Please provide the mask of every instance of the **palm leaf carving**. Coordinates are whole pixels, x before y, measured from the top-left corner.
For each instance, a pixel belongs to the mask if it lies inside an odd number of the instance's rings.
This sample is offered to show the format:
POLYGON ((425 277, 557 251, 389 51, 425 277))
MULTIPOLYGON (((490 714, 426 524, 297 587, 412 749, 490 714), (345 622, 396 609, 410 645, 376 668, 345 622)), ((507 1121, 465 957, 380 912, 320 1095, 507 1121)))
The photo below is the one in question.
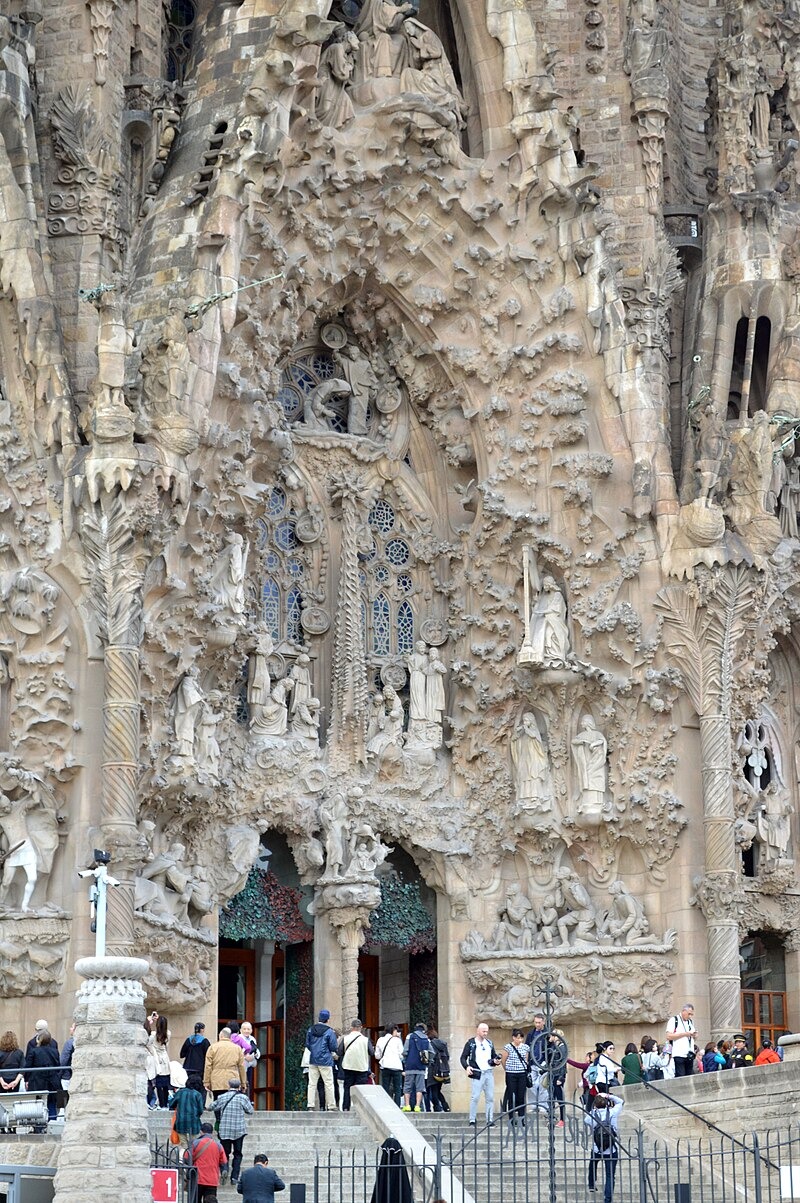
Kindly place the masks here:
POLYGON ((139 621, 135 604, 135 594, 142 581, 141 567, 132 549, 133 537, 127 512, 118 496, 109 506, 92 510, 84 515, 81 522, 81 535, 89 569, 90 595, 103 637, 111 644, 122 644, 137 640, 136 628, 139 621))
POLYGON ((655 602, 655 607, 663 616, 665 649, 681 669, 689 695, 698 714, 710 713, 715 706, 718 713, 728 713, 736 664, 736 651, 749 626, 747 618, 753 604, 754 588, 746 569, 736 568, 719 575, 715 591, 705 600, 700 599, 686 587, 675 585, 662 589, 655 602))

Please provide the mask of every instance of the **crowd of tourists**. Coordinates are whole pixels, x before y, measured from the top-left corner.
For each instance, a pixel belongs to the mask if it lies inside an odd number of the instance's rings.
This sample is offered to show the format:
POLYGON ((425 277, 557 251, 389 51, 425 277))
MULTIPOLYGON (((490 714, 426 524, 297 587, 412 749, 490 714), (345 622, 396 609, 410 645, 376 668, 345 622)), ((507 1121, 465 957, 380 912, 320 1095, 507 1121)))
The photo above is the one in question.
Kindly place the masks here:
POLYGON ((69 1081, 72 1075, 71 1065, 74 1048, 74 1023, 61 1051, 57 1040, 52 1036, 47 1019, 36 1020, 33 1034, 23 1050, 15 1032, 7 1030, 0 1039, 0 1104, 3 1095, 26 1090, 47 1091, 48 1119, 53 1120, 63 1113, 69 1098, 69 1081))

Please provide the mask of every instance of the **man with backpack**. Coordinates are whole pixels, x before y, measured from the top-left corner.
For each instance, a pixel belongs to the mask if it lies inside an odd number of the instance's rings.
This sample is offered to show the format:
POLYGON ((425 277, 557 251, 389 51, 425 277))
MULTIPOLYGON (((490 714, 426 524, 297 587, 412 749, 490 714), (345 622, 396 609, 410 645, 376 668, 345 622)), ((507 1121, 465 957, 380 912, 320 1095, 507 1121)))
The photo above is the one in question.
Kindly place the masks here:
POLYGON ((623 1100, 609 1094, 599 1093, 594 1097, 592 1108, 584 1118, 585 1125, 591 1129, 591 1151, 588 1174, 588 1191, 597 1192, 597 1168, 602 1162, 605 1176, 604 1203, 612 1203, 616 1171, 619 1157, 618 1136, 618 1119, 624 1104, 623 1100))
POLYGON ((494 1126, 494 1068, 502 1062, 488 1036, 489 1029, 487 1023, 482 1023, 477 1026, 475 1036, 468 1040, 462 1051, 460 1062, 471 1081, 472 1086, 469 1119, 469 1124, 475 1127, 478 1103, 481 1092, 484 1093, 487 1125, 494 1126))
POLYGON ((415 1096, 414 1112, 421 1112, 426 1080, 426 1073, 433 1060, 433 1048, 426 1032, 426 1025, 420 1021, 407 1037, 403 1049, 404 1077, 404 1103, 402 1110, 409 1113, 412 1109, 411 1100, 415 1096))

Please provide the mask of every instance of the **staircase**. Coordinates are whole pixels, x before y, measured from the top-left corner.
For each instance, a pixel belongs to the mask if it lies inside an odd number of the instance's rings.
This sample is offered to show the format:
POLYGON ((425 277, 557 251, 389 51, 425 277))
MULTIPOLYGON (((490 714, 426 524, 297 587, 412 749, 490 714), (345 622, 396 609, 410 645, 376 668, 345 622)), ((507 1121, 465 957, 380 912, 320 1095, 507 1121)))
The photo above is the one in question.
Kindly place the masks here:
MULTIPOLYGON (((317 1152, 321 1163, 320 1180, 320 1203, 333 1203, 345 1198, 369 1200, 373 1186, 377 1144, 353 1112, 271 1112, 255 1112, 248 1120, 248 1134, 244 1142, 243 1169, 252 1166, 254 1155, 261 1151, 268 1155, 270 1165, 281 1177, 288 1187, 291 1183, 304 1183, 307 1189, 307 1203, 313 1203, 317 1152)), ((162 1144, 168 1140, 172 1113, 155 1112, 150 1115, 151 1140, 162 1144)), ((242 1199, 229 1183, 219 1190, 220 1199, 242 1199)))

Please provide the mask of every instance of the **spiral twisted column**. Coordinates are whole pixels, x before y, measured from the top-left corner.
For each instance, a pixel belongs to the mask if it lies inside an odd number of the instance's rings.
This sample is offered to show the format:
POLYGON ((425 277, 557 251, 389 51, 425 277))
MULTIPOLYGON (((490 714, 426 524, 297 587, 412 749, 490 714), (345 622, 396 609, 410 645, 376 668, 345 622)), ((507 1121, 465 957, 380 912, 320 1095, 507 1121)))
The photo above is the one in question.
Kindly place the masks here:
POLYGON ((705 878, 700 899, 707 922, 707 956, 712 1036, 719 1038, 737 1027, 740 1022, 739 932, 736 909, 736 899, 739 887, 732 785, 732 743, 729 717, 713 713, 700 716, 705 854, 705 878))
POLYGON ((138 646, 109 645, 105 655, 103 761, 103 833, 114 857, 112 872, 122 883, 108 893, 107 946, 110 952, 125 952, 134 944, 134 886, 133 871, 138 839, 137 816, 138 811, 137 786, 139 766, 140 712, 140 661, 138 646))

